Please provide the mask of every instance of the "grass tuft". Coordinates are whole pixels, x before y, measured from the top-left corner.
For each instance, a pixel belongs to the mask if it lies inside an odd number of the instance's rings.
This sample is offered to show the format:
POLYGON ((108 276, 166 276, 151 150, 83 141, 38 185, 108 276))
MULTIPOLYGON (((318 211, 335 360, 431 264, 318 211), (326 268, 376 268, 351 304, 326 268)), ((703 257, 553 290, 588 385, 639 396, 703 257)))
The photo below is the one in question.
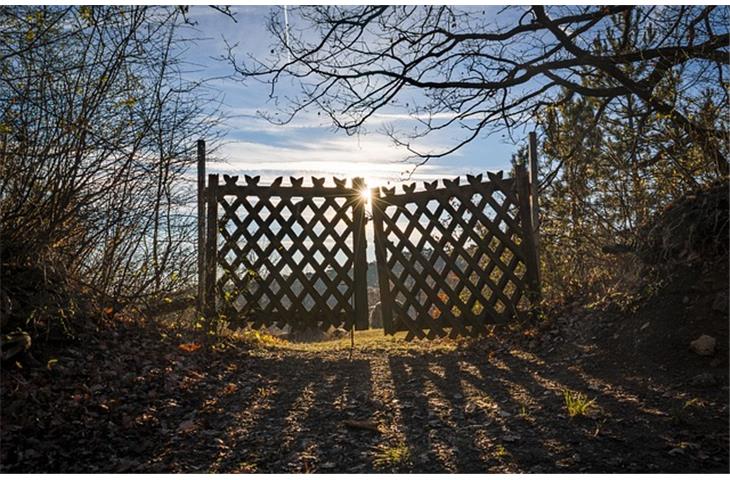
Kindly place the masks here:
POLYGON ((408 446, 404 443, 401 443, 395 446, 378 446, 373 461, 374 466, 379 469, 392 469, 404 466, 410 463, 412 454, 408 446))
POLYGON ((589 400, 585 394, 568 390, 564 390, 563 393, 566 409, 570 417, 583 416, 587 415, 595 404, 595 399, 589 400))

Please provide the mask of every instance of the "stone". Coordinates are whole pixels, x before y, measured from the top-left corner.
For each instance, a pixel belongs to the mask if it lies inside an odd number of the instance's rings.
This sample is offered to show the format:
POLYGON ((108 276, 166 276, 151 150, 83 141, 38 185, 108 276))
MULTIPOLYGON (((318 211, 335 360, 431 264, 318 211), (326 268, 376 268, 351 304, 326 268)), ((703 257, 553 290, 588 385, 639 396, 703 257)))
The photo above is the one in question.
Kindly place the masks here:
POLYGON ((716 345, 716 340, 714 337, 704 334, 699 337, 691 342, 690 343, 690 349, 699 355, 704 356, 710 356, 714 354, 716 345))

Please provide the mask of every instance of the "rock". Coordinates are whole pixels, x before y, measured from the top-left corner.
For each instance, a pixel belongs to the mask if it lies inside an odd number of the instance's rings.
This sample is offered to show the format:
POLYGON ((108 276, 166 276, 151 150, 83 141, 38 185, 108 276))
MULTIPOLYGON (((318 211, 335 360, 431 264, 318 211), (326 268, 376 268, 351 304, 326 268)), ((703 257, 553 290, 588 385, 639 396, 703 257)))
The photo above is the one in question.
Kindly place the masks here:
POLYGON ((690 343, 690 349, 699 355, 706 356, 710 356, 714 354, 716 345, 716 339, 711 336, 703 334, 699 337, 690 343))
POLYGON ((728 313, 729 309, 728 301, 728 297, 726 293, 718 293, 715 297, 712 306, 712 311, 717 311, 723 313, 728 313))
POLYGON ((710 387, 715 386, 718 382, 718 380, 713 374, 705 372, 697 375, 692 378, 689 383, 693 386, 698 387, 710 387))

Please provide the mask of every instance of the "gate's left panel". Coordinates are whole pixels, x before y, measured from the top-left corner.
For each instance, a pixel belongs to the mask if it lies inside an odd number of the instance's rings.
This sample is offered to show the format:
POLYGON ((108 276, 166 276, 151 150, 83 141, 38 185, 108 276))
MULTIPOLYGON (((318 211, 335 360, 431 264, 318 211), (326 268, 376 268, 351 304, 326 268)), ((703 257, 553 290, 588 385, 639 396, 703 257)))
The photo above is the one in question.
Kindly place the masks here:
POLYGON ((357 281, 356 238, 364 238, 364 222, 356 220, 361 196, 357 190, 347 185, 345 180, 334 179, 333 185, 325 185, 325 179, 312 178, 312 185, 305 185, 302 178, 291 178, 286 186, 280 177, 268 186, 258 185, 258 177, 246 177, 244 182, 237 184, 237 177, 224 177, 225 183, 219 186, 217 197, 219 215, 218 219, 216 285, 216 310, 233 327, 290 327, 294 330, 309 328, 328 329, 332 327, 351 328, 356 323, 355 305, 357 296, 366 296, 366 286, 357 281))

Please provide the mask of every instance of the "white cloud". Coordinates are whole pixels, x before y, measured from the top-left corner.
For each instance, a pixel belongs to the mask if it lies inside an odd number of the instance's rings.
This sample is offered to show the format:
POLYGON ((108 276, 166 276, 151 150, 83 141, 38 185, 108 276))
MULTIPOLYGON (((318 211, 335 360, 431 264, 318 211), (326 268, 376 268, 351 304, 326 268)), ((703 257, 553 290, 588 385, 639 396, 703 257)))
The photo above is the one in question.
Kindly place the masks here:
MULTIPOLYGON (((396 182, 408 175, 414 167, 414 163, 404 161, 409 155, 405 149, 396 147, 384 137, 362 138, 344 137, 330 139, 292 140, 283 145, 273 145, 249 141, 237 141, 226 144, 218 154, 223 161, 209 163, 209 169, 219 172, 257 174, 269 179, 282 175, 303 176, 365 177, 369 186, 381 185, 391 182, 396 182)), ((411 180, 427 180, 450 175, 449 168, 434 161, 418 168, 411 180)))

